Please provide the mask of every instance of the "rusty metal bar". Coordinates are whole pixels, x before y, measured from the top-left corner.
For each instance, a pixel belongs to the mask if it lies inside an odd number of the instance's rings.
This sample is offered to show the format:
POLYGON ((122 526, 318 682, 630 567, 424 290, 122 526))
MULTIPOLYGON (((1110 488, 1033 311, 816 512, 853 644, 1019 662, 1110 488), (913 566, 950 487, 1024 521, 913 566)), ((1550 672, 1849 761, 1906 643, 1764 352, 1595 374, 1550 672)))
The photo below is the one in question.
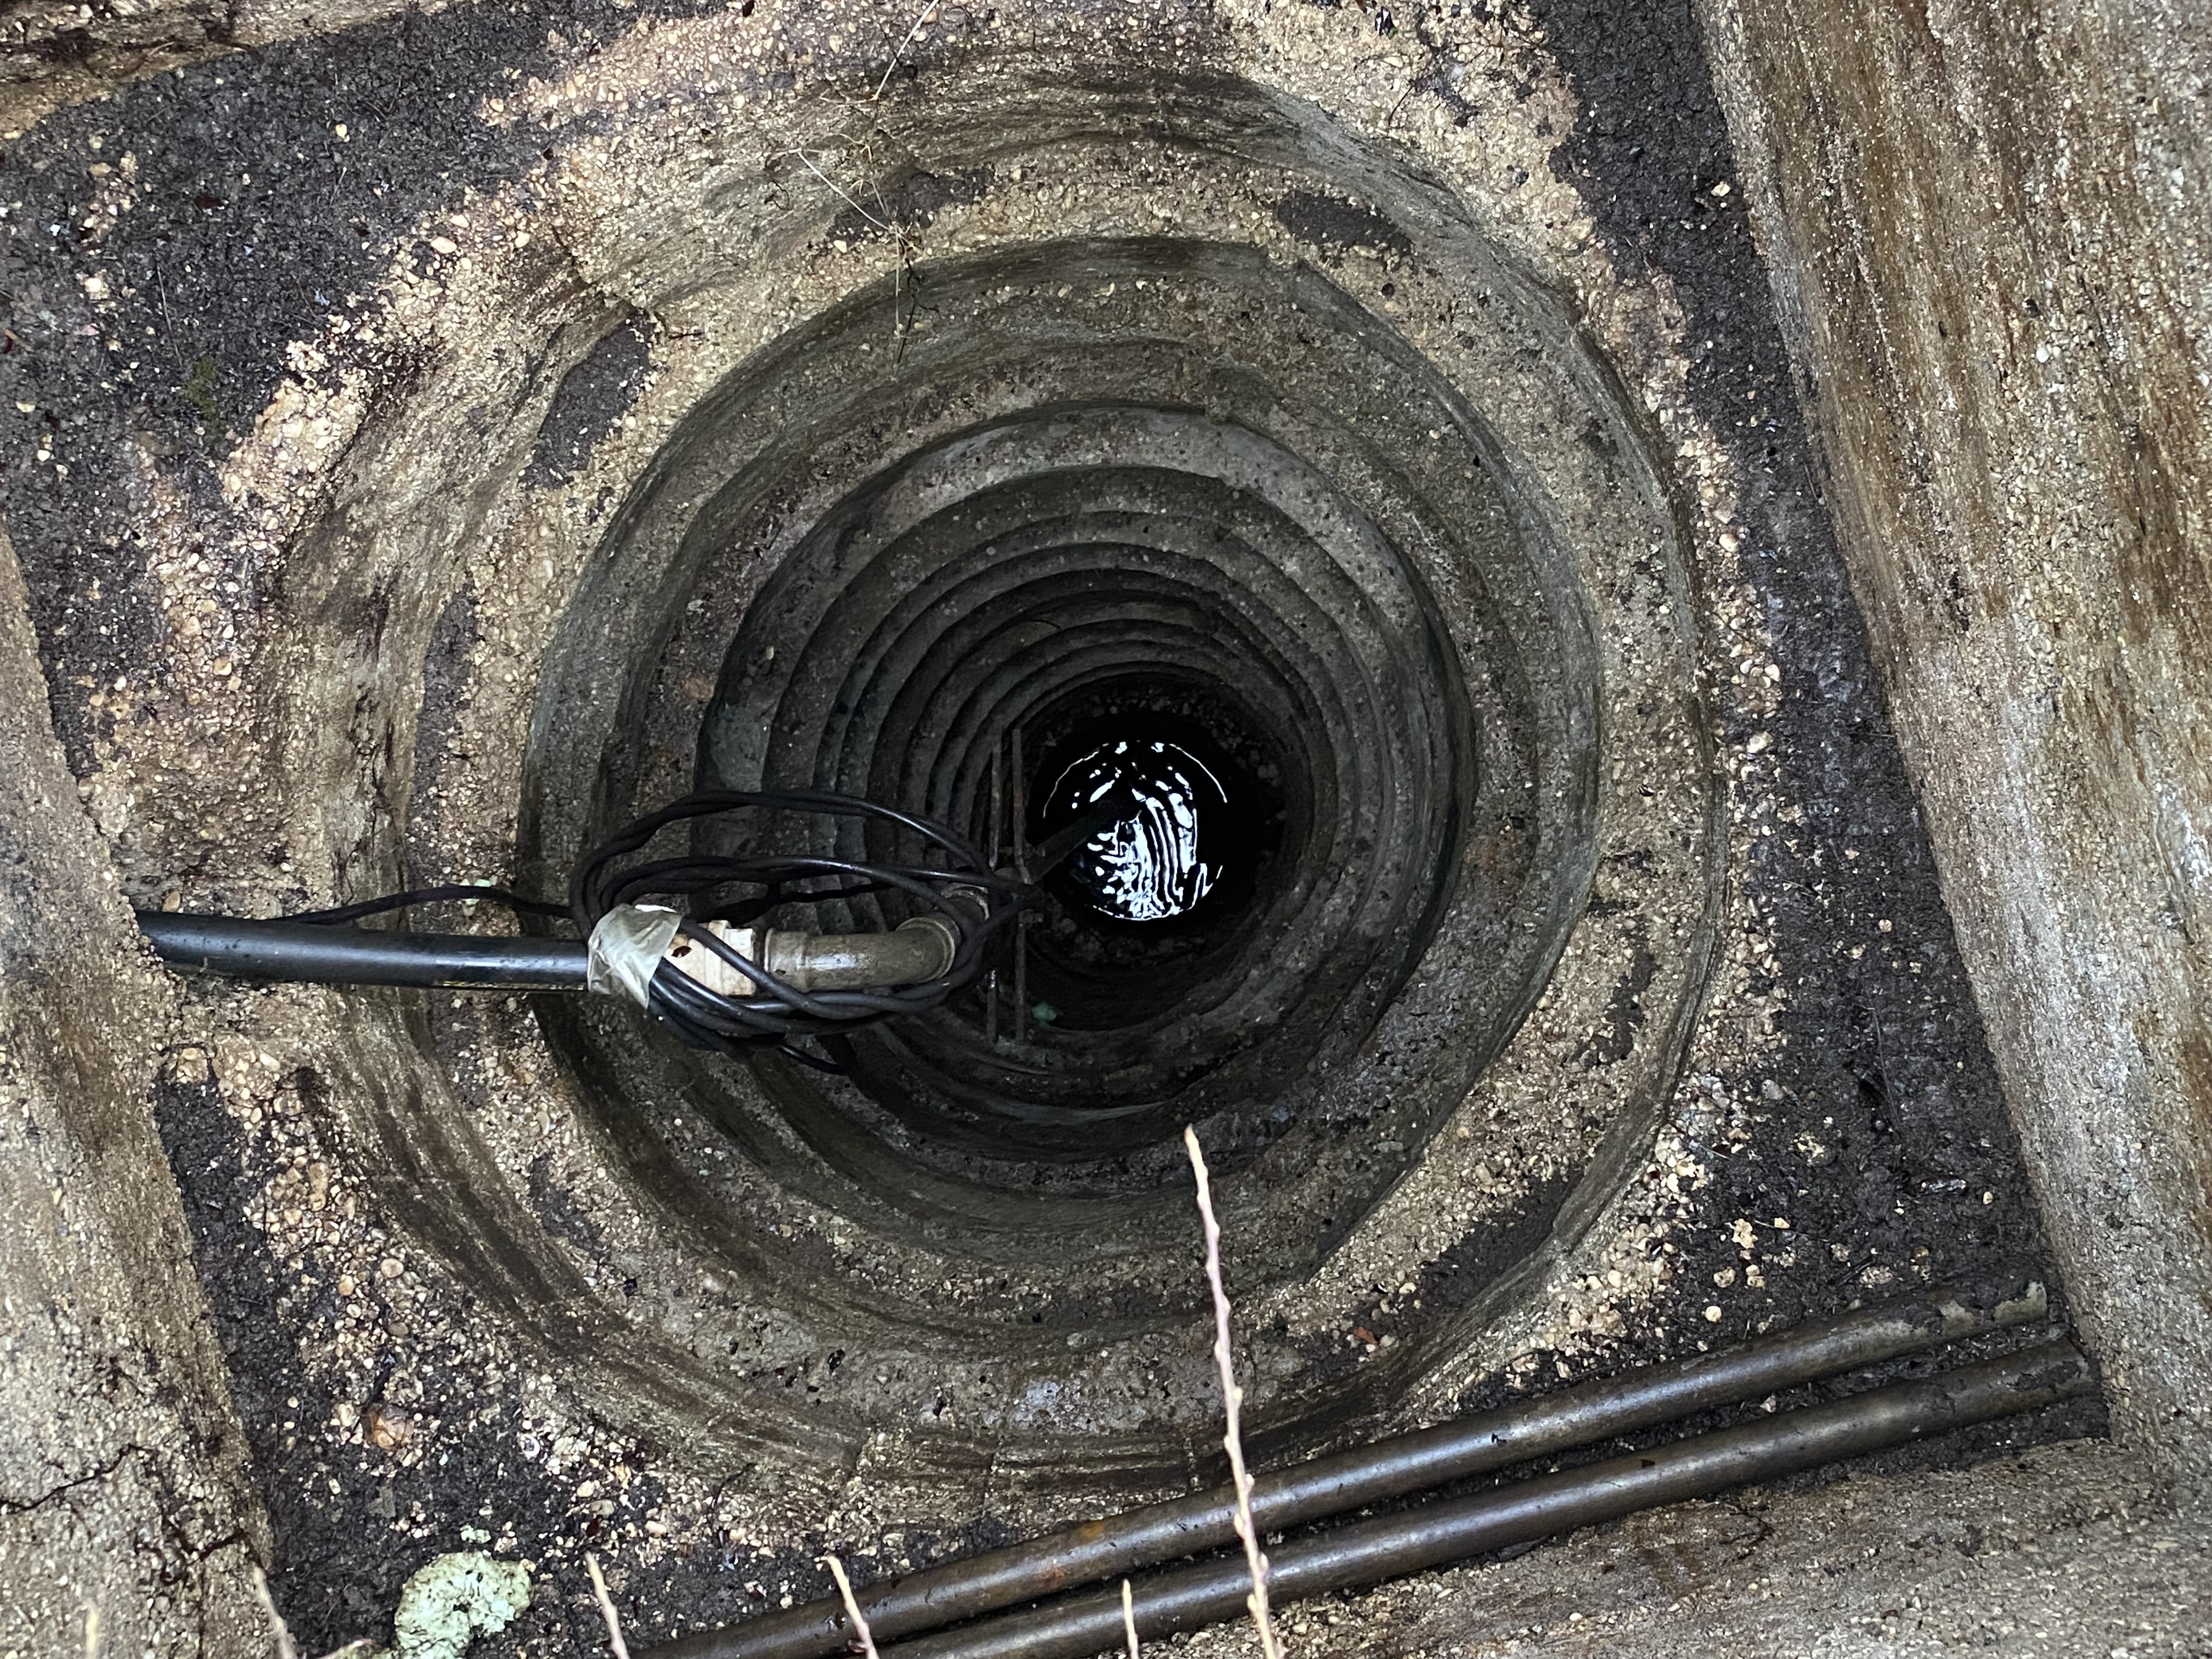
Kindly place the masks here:
MULTIPOLYGON (((1729 1405, 1992 1329, 2045 1317, 2047 1308, 2040 1285, 2014 1285, 1976 1293, 1933 1286, 1918 1295, 1850 1312, 1745 1346, 1647 1369, 1374 1443, 1258 1477, 1252 1501, 1255 1522, 1271 1533, 1722 1406, 1729 1405)), ((1234 1540, 1232 1495, 1224 1487, 1176 1498, 857 1589, 860 1608, 879 1639, 887 1641, 1224 1546, 1234 1540)), ((656 1647, 653 1659, 816 1659, 843 1650, 848 1637, 842 1604, 822 1601, 656 1647)))
MULTIPOLYGON (((1723 1430, 1483 1493, 1334 1528, 1271 1550, 1267 1585, 1276 1605, 1442 1566, 1646 1510, 1768 1480, 2094 1392, 2093 1368, 2070 1341, 2060 1340, 2013 1355, 1723 1430)), ((1119 1646, 1124 1629, 1119 1590, 1098 1592, 890 1648, 884 1659, 1090 1659, 1119 1646)), ((1137 1635, 1147 1640, 1243 1616, 1251 1579, 1242 1558, 1228 1557, 1155 1576, 1133 1587, 1137 1635)))

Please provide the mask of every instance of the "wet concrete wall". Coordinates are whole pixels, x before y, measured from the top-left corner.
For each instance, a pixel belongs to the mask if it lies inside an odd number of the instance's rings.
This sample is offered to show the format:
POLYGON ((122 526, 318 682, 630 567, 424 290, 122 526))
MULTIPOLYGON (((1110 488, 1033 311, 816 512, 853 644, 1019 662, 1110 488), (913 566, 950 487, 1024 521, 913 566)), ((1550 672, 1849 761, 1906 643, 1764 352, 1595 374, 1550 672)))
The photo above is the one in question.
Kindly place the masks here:
POLYGON ((2041 1194, 2046 1222, 2106 1364, 2119 1420, 2180 1474, 2212 1468, 2212 761, 2204 725, 2212 685, 2212 537, 2206 496, 2212 446, 2210 20, 2185 4, 1923 6, 1874 0, 1819 8, 1717 0, 1705 8, 1710 49, 1825 469, 1829 504, 1888 685, 1897 734, 1917 782, 1961 946, 2041 1194))

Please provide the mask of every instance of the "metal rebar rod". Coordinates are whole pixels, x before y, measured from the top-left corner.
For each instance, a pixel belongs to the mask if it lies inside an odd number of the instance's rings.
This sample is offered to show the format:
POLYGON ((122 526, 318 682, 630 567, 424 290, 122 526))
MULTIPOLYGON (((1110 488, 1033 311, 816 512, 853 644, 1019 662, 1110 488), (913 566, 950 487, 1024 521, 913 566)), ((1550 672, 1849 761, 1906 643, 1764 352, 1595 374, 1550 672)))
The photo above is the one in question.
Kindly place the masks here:
MULTIPOLYGON (((1022 728, 1017 724, 1011 733, 1010 823, 1011 850, 1016 879, 1027 884, 1030 878, 1027 853, 1027 787, 1022 728)), ((1013 984, 1014 1041, 1018 1046, 1028 1040, 1029 1013, 1026 934, 1031 914, 1026 908, 1015 918, 1013 984)))
MULTIPOLYGON (((985 861, 994 873, 1000 868, 1001 828, 1004 817, 1003 744, 994 739, 988 770, 989 814, 985 861)), ((998 1042, 1000 1014, 999 970, 994 967, 985 975, 984 992, 987 1006, 986 1024, 986 1042, 994 1048, 998 1042)))
MULTIPOLYGON (((2094 1370, 2072 1342, 2062 1340, 2010 1356, 1704 1435, 1480 1494, 1337 1527, 1271 1550, 1268 1590, 1277 1605, 1443 1565, 1631 1514, 1787 1475, 2094 1392, 2094 1370)), ((1123 1605, 1118 1590, 1097 1592, 890 1648, 884 1659, 1085 1659, 1119 1648, 1123 1638, 1123 1605)), ((1133 1623, 1140 1638, 1154 1638, 1243 1616, 1251 1583, 1243 1559, 1228 1556, 1140 1581, 1133 1587, 1133 1623)))
POLYGON ((583 991, 586 983, 586 948, 582 943, 525 936, 417 933, 283 921, 143 911, 136 920, 161 959, 177 968, 270 981, 306 981, 339 985, 583 991))
MULTIPOLYGON (((1656 1366, 1389 1438, 1257 1477, 1251 1503, 1256 1524, 1269 1533, 1715 1407, 1735 1403, 1978 1333, 2044 1317, 2048 1309, 2039 1284, 1972 1293, 1942 1287, 1821 1322, 1751 1345, 1656 1366)), ((1232 1543, 1234 1496, 1224 1487, 1178 1498, 857 1589, 860 1613, 882 1640, 908 1635, 1232 1543)), ((848 1637, 841 1602, 822 1601, 656 1647, 656 1659, 817 1659, 842 1650, 848 1637)))

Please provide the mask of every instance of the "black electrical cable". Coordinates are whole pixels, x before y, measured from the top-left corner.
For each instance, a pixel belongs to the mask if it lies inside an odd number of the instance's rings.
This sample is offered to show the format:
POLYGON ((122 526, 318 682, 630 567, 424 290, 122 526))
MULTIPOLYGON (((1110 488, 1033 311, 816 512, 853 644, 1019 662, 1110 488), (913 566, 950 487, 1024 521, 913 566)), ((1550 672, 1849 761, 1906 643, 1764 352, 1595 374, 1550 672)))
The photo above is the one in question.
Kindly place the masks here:
MULTIPOLYGON (((586 989, 592 933, 617 906, 656 904, 679 911, 676 934, 726 963, 754 988, 744 996, 721 994, 664 959, 653 969, 647 1007, 690 1045, 743 1056, 772 1048, 813 1066, 844 1070, 846 1035, 884 1019, 934 1010, 977 977, 994 942, 1037 890, 1035 880, 1016 880, 993 869, 969 841, 938 821, 830 792, 714 792, 695 793, 635 821, 587 854, 576 867, 564 905, 489 887, 447 884, 271 921, 141 912, 139 926, 165 961, 239 977, 329 983, 553 990, 586 989), (900 894, 917 913, 941 920, 955 942, 949 965, 937 977, 917 983, 846 989, 800 989, 709 931, 711 921, 745 926, 783 904, 821 904, 871 894, 900 894), (884 828, 920 855, 914 862, 877 862, 807 854, 641 855, 665 829, 707 817, 749 811, 856 820, 884 828), (526 915, 568 917, 580 939, 403 933, 349 926, 370 915, 449 902, 489 902, 526 915)), ((1114 817, 1110 802, 1054 840, 1039 877, 1114 817)))
POLYGON ((650 979, 648 1010, 694 1046, 740 1054, 774 1047, 808 1064, 842 1070, 843 1056, 834 1048, 820 1054, 793 1046, 803 1039, 831 1040, 893 1016, 923 1013, 940 1006, 980 973, 988 946, 1034 892, 1032 885, 999 875, 963 836, 933 820, 845 795, 811 792, 701 792, 638 819, 591 852, 578 866, 570 885, 569 915, 586 939, 616 907, 659 900, 709 901, 678 922, 678 935, 714 955, 753 983, 750 996, 725 996, 664 959, 650 979), (897 892, 948 925, 956 941, 951 963, 941 975, 920 984, 852 990, 801 990, 738 952, 708 928, 708 921, 750 922, 781 902, 819 902, 872 892, 897 892), (915 838, 939 855, 917 864, 881 864, 807 854, 685 855, 631 863, 661 831, 676 823, 748 810, 874 822, 915 838))
POLYGON ((520 913, 551 916, 567 915, 566 904, 529 899, 488 884, 457 884, 410 890, 341 907, 297 914, 284 919, 291 922, 319 925, 345 924, 377 915, 436 903, 488 902, 520 913))

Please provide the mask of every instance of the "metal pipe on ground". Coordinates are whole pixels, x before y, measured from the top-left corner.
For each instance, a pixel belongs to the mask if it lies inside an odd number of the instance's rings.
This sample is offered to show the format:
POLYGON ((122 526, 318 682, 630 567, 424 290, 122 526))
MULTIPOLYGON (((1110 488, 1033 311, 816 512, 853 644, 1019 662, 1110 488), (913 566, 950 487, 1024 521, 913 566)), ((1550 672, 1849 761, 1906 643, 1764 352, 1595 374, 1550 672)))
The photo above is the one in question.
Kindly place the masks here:
MULTIPOLYGON (((1337 1527, 1270 1551, 1269 1594, 1277 1605, 1434 1568, 1647 1510, 1771 1480, 2091 1393, 2095 1386, 2093 1368, 2071 1342, 2063 1340, 1994 1360, 1711 1433, 1474 1496, 1337 1527)), ((885 1649, 884 1659, 1089 1659, 1121 1646, 1124 1613, 1119 1590, 1103 1591, 885 1649)), ((1133 1586, 1133 1621, 1139 1638, 1154 1638, 1243 1616, 1251 1582, 1242 1558, 1228 1558, 1155 1576, 1133 1586)))
MULTIPOLYGON (((2041 1285, 2016 1284, 1980 1293, 1934 1286, 1917 1296, 1838 1316, 1758 1343, 1644 1370, 1325 1456, 1257 1478, 1251 1503, 1256 1526, 1271 1533, 1689 1415, 1766 1395, 1986 1331, 2040 1319, 2048 1312, 2041 1285)), ((859 1609, 879 1642, 913 1634, 1228 1545, 1234 1540, 1234 1494, 1226 1486, 1176 1498, 857 1589, 859 1609)), ((652 1659, 817 1659, 844 1651, 848 1636, 842 1602, 825 1600, 654 1647, 652 1659)))

